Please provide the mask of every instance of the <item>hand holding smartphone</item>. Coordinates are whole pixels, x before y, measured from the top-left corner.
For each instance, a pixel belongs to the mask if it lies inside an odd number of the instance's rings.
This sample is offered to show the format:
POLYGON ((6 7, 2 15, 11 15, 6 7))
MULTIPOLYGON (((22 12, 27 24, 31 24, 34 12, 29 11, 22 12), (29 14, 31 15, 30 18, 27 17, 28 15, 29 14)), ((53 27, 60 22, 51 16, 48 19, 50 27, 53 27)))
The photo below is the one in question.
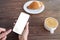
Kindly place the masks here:
POLYGON ((18 34, 22 34, 23 31, 29 18, 30 16, 30 15, 23 12, 21 12, 15 25, 13 29, 13 33, 14 32, 18 34))

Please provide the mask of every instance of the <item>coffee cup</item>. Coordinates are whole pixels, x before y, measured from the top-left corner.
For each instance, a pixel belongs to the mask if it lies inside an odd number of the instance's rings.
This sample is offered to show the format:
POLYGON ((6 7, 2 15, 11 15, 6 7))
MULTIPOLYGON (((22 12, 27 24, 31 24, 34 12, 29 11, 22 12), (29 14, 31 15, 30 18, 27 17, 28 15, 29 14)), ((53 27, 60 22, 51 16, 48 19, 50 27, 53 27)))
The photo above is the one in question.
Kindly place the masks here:
POLYGON ((49 17, 45 19, 44 24, 45 30, 46 28, 49 32, 50 31, 51 34, 53 34, 55 30, 56 30, 58 26, 58 22, 57 19, 56 19, 52 17, 49 17))

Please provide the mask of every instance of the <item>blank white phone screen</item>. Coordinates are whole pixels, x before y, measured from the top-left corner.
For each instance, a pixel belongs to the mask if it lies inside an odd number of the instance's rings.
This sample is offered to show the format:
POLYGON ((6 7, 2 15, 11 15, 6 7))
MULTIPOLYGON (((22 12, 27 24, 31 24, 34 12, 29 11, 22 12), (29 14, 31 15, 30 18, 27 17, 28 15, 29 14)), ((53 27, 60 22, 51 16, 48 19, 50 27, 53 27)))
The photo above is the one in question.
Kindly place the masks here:
POLYGON ((30 15, 23 12, 21 12, 15 25, 13 29, 13 33, 14 32, 18 34, 22 34, 23 31, 29 18, 30 16, 30 15))

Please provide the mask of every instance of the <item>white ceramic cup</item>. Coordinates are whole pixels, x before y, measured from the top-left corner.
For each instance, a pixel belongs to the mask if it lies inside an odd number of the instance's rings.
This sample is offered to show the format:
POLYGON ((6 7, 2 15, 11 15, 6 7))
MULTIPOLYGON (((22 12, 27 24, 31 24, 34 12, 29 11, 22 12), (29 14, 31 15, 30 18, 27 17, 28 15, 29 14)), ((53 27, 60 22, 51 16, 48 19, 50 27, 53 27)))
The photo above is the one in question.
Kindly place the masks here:
MULTIPOLYGON (((46 22, 45 23, 44 21, 44 26, 46 30, 47 28, 48 32, 49 30, 52 35, 57 28, 58 26, 58 21, 54 18, 55 19, 57 23, 56 27, 52 28, 54 27, 51 27, 47 26, 46 22)), ((52 18, 53 17, 48 17, 48 18, 52 18)), ((47 19, 46 17, 45 22, 46 20, 47 19)))

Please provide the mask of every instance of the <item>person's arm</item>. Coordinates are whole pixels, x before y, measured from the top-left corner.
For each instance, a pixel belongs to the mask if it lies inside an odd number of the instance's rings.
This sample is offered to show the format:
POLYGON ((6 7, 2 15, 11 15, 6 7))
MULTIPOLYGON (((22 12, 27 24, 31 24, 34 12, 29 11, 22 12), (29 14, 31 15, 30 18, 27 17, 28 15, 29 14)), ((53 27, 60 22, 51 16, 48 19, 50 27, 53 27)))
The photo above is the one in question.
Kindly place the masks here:
POLYGON ((23 32, 22 37, 20 34, 19 36, 19 40, 27 40, 29 32, 29 21, 26 25, 26 27, 24 31, 23 32))

